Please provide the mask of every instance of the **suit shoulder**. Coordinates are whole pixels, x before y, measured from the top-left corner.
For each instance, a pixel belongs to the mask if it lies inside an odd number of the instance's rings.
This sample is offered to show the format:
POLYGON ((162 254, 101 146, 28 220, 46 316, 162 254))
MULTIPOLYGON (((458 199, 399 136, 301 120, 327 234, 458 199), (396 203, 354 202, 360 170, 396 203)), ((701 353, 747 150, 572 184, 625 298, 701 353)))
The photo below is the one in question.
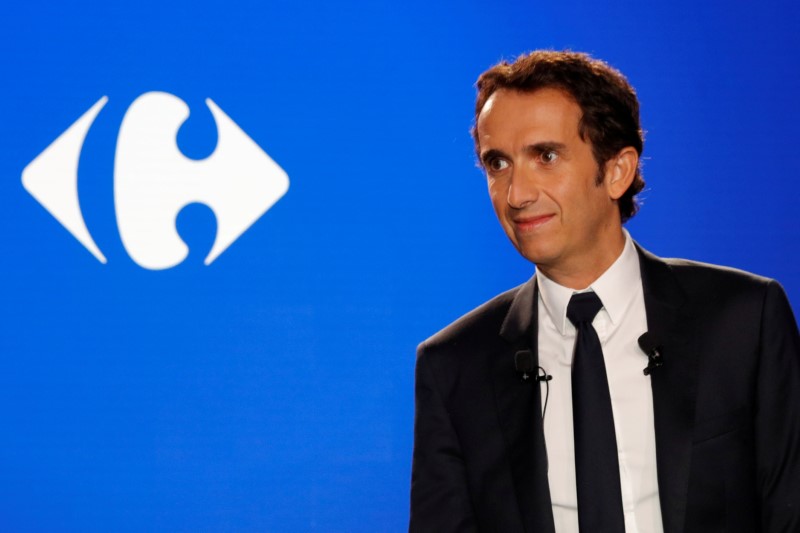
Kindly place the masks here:
POLYGON ((683 286, 695 292, 703 292, 707 290, 740 292, 753 290, 762 292, 769 284, 778 285, 775 280, 736 268, 690 260, 674 258, 663 259, 683 286))
POLYGON ((418 348, 418 355, 426 351, 434 351, 440 348, 458 346, 470 346, 480 342, 488 337, 492 338, 497 336, 511 304, 517 294, 524 285, 523 284, 498 295, 462 316, 421 343, 418 348))
POLYGON ((787 301, 784 289, 776 280, 735 268, 681 259, 665 259, 664 261, 696 313, 712 316, 724 316, 737 313, 741 316, 758 316, 762 311, 763 307, 773 301, 783 300, 787 301))

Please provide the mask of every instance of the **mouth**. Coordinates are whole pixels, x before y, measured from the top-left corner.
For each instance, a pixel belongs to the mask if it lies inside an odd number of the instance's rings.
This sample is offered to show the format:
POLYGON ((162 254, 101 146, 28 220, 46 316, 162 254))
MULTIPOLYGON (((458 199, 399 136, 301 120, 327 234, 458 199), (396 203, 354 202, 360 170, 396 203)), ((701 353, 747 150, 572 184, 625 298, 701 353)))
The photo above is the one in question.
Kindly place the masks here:
POLYGON ((527 232, 535 230, 542 226, 554 218, 555 214, 548 214, 546 215, 523 217, 517 217, 512 219, 513 225, 518 231, 527 232))

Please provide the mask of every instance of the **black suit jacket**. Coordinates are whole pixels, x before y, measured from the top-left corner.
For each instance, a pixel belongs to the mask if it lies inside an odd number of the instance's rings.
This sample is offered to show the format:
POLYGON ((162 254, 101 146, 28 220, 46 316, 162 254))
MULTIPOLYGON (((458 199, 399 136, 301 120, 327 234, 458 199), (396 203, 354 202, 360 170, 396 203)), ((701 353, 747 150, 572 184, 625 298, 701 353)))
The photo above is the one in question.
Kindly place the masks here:
MULTIPOLYGON (((639 251, 648 329, 659 342, 665 363, 651 374, 653 398, 660 502, 665 533, 764 532, 800 533, 800 343, 797 326, 784 292, 776 282, 739 271, 681 260, 662 260, 637 247, 639 251)), ((412 475, 410 531, 443 533, 457 531, 552 533, 554 529, 547 474, 547 460, 542 426, 539 384, 522 381, 514 366, 514 353, 522 348, 537 351, 537 309, 534 279, 478 307, 420 345, 417 358, 415 436, 412 475)))

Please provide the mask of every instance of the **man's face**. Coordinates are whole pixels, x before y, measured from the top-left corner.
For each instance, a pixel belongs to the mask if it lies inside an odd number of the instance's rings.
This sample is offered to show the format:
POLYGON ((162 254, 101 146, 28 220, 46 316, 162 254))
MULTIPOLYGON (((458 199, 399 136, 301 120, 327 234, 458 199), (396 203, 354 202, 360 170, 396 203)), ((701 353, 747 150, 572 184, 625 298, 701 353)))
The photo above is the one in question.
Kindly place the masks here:
POLYGON ((496 214, 504 230, 518 251, 554 280, 573 277, 582 271, 604 271, 621 251, 621 224, 618 209, 606 178, 600 186, 597 182, 600 171, 592 153, 592 146, 579 136, 580 106, 562 90, 545 88, 530 92, 500 89, 490 97, 478 117, 477 130, 481 161, 487 174, 489 191, 496 214))

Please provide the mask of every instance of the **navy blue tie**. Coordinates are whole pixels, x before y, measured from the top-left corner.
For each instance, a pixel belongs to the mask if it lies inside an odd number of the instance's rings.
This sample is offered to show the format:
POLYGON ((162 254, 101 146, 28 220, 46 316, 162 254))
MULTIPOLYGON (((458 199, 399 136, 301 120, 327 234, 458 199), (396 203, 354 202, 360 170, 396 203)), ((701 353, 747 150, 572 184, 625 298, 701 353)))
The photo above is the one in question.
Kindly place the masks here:
POLYGON ((620 484, 618 455, 613 416, 606 372, 601 345, 592 322, 603 303, 593 291, 573 295, 567 307, 567 317, 576 327, 577 333, 572 370, 572 390, 575 457, 579 524, 581 533, 625 533, 620 484))

